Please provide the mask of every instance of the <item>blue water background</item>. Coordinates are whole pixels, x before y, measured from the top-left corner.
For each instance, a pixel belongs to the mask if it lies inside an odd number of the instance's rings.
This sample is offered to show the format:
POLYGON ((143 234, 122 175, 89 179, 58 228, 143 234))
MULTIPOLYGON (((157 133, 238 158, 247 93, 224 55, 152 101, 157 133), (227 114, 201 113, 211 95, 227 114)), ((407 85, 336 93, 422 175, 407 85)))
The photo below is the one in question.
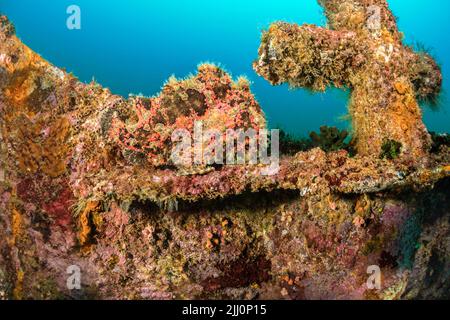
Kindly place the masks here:
MULTIPOLYGON (((294 134, 305 135, 325 124, 346 128, 349 124, 339 118, 347 113, 348 93, 334 88, 326 93, 312 94, 304 90, 289 90, 287 86, 273 87, 254 73, 251 63, 256 59, 261 33, 271 22, 279 20, 291 22, 325 25, 326 21, 322 10, 315 0, 157 0, 126 0, 0 0, 0 10, 14 22, 19 36, 26 44, 57 66, 72 72, 83 81, 88 82, 94 79, 114 92, 126 96, 130 93, 152 96, 158 93, 163 83, 172 75, 184 77, 195 71, 197 64, 208 61, 218 63, 235 76, 246 75, 252 82, 252 89, 265 112, 272 127, 279 126, 294 134), (66 26, 66 8, 73 3, 81 8, 81 30, 68 30, 66 26)), ((407 43, 419 42, 428 47, 443 67, 445 82, 439 113, 424 107, 424 118, 429 129, 439 132, 450 132, 450 103, 445 94, 449 92, 450 64, 450 0, 389 0, 393 13, 399 17, 399 27, 405 34, 407 43)))

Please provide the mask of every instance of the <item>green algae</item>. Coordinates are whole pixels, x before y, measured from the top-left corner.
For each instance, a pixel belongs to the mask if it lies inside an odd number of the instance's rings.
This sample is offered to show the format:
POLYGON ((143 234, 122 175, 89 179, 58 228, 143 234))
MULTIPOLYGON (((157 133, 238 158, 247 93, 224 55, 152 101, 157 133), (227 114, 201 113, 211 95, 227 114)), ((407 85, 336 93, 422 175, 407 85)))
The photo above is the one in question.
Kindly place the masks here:
POLYGON ((383 142, 380 157, 380 159, 385 159, 392 160, 396 159, 400 156, 402 148, 402 144, 399 142, 394 140, 388 139, 383 142))

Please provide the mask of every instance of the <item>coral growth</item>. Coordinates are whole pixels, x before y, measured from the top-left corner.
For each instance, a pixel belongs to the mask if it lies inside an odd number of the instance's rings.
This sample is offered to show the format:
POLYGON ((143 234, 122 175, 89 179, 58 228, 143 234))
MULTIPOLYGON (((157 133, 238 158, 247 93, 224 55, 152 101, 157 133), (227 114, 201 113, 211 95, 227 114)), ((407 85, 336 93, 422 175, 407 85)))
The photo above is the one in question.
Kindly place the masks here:
POLYGON ((337 127, 333 127, 321 126, 319 135, 313 131, 310 135, 311 140, 314 147, 319 147, 323 150, 327 152, 342 150, 348 148, 346 141, 348 137, 348 133, 346 130, 340 131, 337 127))
POLYGON ((266 121, 245 79, 233 82, 230 76, 216 66, 202 64, 196 74, 184 80, 170 79, 157 97, 124 99, 95 83, 85 84, 48 63, 24 45, 14 34, 14 28, 4 16, 0 18, 0 299, 218 299, 352 299, 447 298, 450 285, 447 272, 450 260, 448 211, 449 205, 450 147, 443 139, 435 137, 434 153, 427 155, 428 135, 421 124, 416 100, 438 92, 440 75, 430 60, 420 58, 401 45, 395 22, 384 1, 331 1, 322 1, 333 31, 310 26, 301 27, 281 23, 273 25, 264 36, 258 71, 275 83, 288 82, 322 91, 330 84, 353 87, 352 110, 359 155, 350 158, 346 132, 324 127, 308 141, 299 143, 289 136, 284 136, 286 155, 281 159, 279 171, 267 177, 259 164, 214 166, 186 175, 169 162, 172 130, 183 129, 192 134, 194 121, 201 121, 207 129, 264 128, 266 121), (376 37, 363 28, 365 3, 381 4, 384 20, 381 35, 376 37), (376 292, 367 287, 367 266, 379 265, 383 274, 382 288, 376 292), (82 271, 81 290, 70 290, 67 286, 67 269, 77 266, 82 271), (390 43, 396 48, 389 63, 376 48, 390 43), (401 153, 424 157, 397 157, 399 149, 394 141, 402 144, 401 153), (383 143, 390 140, 385 149, 388 160, 379 158, 383 143), (415 60, 416 69, 409 68, 415 60))
POLYGON ((298 138, 285 132, 284 130, 280 130, 280 152, 284 155, 293 155, 302 151, 308 151, 314 148, 321 148, 324 152, 329 152, 342 150, 346 150, 353 154, 352 144, 349 138, 349 133, 345 130, 341 130, 336 127, 321 126, 319 133, 311 132, 308 139, 302 138, 298 138))
POLYGON ((440 151, 442 147, 443 148, 450 147, 450 136, 447 134, 438 134, 434 132, 431 132, 432 142, 433 140, 431 152, 434 153, 436 153, 440 151))
POLYGON ((133 114, 130 115, 128 110, 116 110, 106 111, 115 113, 108 132, 110 136, 126 153, 131 154, 133 158, 145 158, 151 165, 167 165, 170 161, 170 152, 173 146, 171 139, 172 133, 176 130, 184 129, 193 134, 195 122, 201 121, 205 132, 215 130, 220 133, 225 133, 227 129, 247 129, 252 128, 256 130, 265 128, 265 118, 259 106, 251 93, 248 81, 241 77, 237 82, 233 82, 229 75, 215 65, 203 64, 198 67, 198 74, 185 80, 179 80, 172 78, 165 84, 160 95, 151 99, 137 98, 133 103, 133 114))

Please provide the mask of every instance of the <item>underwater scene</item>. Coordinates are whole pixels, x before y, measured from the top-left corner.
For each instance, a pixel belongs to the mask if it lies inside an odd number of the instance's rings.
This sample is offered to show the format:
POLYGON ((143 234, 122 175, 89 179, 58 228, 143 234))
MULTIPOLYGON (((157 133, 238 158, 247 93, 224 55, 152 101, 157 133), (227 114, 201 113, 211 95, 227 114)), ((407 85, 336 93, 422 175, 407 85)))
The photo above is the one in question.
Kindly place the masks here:
MULTIPOLYGON (((154 1, 132 0, 0 0, 0 300, 243 300, 256 302, 251 308, 233 310, 237 316, 263 316, 269 311, 256 301, 295 300, 450 300, 450 83, 450 2, 446 0, 282 0, 154 1)), ((188 307, 178 315, 214 315, 215 309, 188 307)))

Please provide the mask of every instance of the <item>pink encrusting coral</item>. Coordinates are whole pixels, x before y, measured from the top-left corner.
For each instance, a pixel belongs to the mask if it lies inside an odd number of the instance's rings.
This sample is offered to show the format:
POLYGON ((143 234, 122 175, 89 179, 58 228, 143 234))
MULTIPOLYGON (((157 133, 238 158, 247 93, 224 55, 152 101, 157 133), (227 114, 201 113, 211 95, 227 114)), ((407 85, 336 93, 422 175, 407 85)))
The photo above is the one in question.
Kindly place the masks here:
POLYGON ((121 110, 117 110, 111 124, 109 135, 125 152, 132 153, 134 157, 144 156, 150 164, 155 166, 166 165, 170 163, 170 153, 173 148, 171 137, 176 130, 184 129, 193 135, 195 122, 201 122, 203 131, 215 130, 220 133, 225 134, 227 129, 265 129, 266 125, 264 116, 261 109, 250 90, 249 82, 244 78, 239 78, 238 82, 233 82, 230 76, 218 67, 210 64, 204 64, 199 66, 197 75, 190 77, 185 80, 178 80, 171 78, 164 86, 160 95, 149 99, 137 98, 132 102, 133 110, 130 115, 128 110, 123 111, 129 114, 129 119, 121 110), (127 118, 124 122, 121 118, 127 118))

